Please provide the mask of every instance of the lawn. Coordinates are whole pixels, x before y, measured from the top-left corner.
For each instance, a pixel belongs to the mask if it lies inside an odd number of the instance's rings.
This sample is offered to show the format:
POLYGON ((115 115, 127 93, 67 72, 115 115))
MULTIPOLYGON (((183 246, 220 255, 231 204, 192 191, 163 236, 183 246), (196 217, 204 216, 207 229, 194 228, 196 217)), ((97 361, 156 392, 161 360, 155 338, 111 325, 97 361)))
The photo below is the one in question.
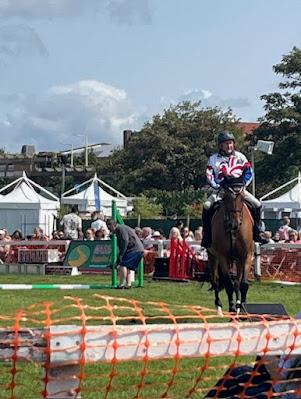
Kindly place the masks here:
MULTIPOLYGON (((134 288, 130 290, 105 289, 99 290, 43 290, 1 291, 1 325, 6 328, 15 324, 15 313, 22 309, 25 316, 20 326, 41 327, 51 319, 53 324, 78 324, 82 318, 83 310, 88 320, 86 324, 98 324, 106 319, 110 324, 110 317, 103 295, 114 297, 111 301, 113 312, 127 323, 136 322, 132 302, 120 302, 117 298, 137 301, 141 306, 148 322, 152 322, 153 317, 159 317, 161 322, 167 314, 158 311, 159 305, 148 303, 151 301, 165 303, 172 314, 179 316, 187 315, 187 321, 191 318, 190 306, 196 305, 207 308, 213 308, 213 295, 207 283, 203 285, 197 282, 185 283, 161 282, 146 279, 144 288, 134 288), (81 298, 82 310, 75 304, 81 298)), ((83 399, 112 398, 159 398, 167 392, 165 397, 170 398, 183 399, 195 384, 196 390, 191 394, 191 398, 202 398, 206 392, 231 363, 233 359, 223 357, 206 359, 202 358, 136 362, 85 365, 83 372, 82 395, 83 399), (107 388, 111 388, 106 396, 107 388)), ((0 398, 33 399, 41 397, 43 369, 40 365, 17 362, 17 374, 9 361, 0 367, 0 383, 2 387, 0 398), (14 375, 16 386, 12 394, 8 387, 14 375)), ((275 284, 253 282, 249 288, 248 303, 282 303, 290 315, 294 316, 301 307, 300 286, 283 286, 275 284)), ((45 283, 50 284, 109 284, 109 277, 87 276, 25 276, 1 275, 0 284, 12 283, 29 284, 45 283)), ((224 293, 222 298, 227 310, 227 303, 224 293)))

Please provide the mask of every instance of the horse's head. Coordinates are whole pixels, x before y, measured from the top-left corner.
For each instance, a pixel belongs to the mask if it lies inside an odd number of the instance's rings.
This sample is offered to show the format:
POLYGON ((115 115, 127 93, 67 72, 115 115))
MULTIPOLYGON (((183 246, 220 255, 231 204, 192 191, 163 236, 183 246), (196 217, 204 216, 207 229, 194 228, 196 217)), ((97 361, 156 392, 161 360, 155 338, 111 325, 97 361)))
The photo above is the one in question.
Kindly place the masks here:
POLYGON ((222 186, 224 190, 223 203, 224 203, 227 229, 234 232, 238 231, 242 223, 242 219, 244 202, 244 186, 243 177, 236 178, 230 177, 225 177, 223 181, 222 186))

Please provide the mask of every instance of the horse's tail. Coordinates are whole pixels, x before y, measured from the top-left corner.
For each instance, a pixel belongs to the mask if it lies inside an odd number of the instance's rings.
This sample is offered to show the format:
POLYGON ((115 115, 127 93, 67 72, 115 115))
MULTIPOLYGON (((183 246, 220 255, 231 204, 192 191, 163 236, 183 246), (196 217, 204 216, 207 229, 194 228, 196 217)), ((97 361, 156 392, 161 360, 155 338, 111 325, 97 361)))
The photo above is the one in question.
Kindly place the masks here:
POLYGON ((220 293, 225 287, 223 274, 220 265, 218 265, 218 269, 216 274, 212 275, 211 276, 211 285, 209 289, 211 291, 215 291, 216 287, 220 293))

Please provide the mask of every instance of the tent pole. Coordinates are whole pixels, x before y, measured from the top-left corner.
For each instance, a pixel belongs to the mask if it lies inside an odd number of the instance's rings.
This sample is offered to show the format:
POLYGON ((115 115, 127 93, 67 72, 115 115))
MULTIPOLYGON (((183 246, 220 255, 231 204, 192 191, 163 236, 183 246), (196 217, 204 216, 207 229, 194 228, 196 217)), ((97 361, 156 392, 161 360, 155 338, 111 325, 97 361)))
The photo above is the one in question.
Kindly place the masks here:
POLYGON ((65 189, 65 183, 66 169, 64 164, 62 164, 62 175, 61 190, 61 196, 64 193, 65 189))
MULTIPOLYGON (((115 288, 118 286, 117 271, 117 238, 115 233, 113 234, 112 235, 111 241, 112 251, 112 287, 115 288)), ((112 201, 112 219, 115 221, 117 221, 117 210, 115 201, 112 201)))

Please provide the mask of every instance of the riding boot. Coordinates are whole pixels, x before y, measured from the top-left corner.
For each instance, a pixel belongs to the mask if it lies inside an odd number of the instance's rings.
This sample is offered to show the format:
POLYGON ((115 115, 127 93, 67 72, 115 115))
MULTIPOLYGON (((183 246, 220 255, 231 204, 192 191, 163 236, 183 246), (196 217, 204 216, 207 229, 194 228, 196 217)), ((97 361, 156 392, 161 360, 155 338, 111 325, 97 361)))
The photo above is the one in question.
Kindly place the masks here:
POLYGON ((266 239, 261 236, 261 232, 262 233, 260 228, 261 218, 261 206, 259 207, 253 207, 252 210, 253 217, 254 221, 253 232, 253 240, 256 242, 264 244, 268 242, 266 239))
POLYGON ((201 247, 202 246, 206 248, 210 248, 212 239, 211 234, 211 228, 212 210, 210 209, 206 210, 208 209, 203 208, 202 216, 203 236, 201 243, 201 247))

